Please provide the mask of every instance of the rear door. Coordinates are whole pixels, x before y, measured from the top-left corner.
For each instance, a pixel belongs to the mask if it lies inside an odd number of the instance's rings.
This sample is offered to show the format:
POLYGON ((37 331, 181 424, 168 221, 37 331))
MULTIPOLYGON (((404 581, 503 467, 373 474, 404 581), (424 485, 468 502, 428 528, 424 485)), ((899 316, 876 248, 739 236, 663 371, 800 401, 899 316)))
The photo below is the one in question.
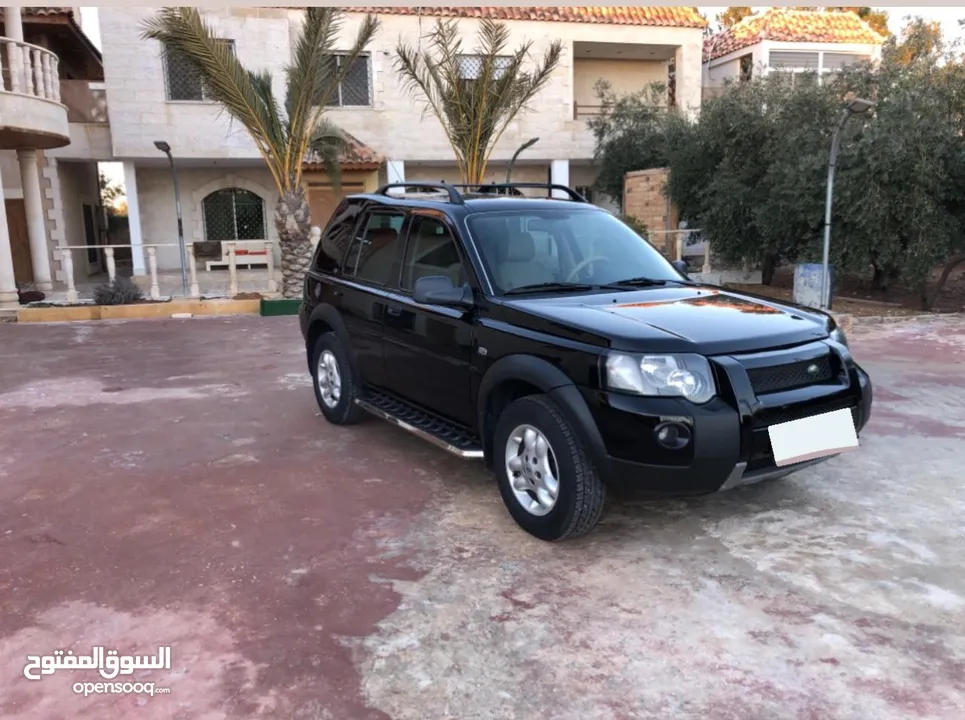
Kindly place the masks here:
POLYGON ((398 273, 401 245, 400 239, 406 219, 404 211, 378 206, 371 206, 363 211, 343 259, 341 274, 333 279, 332 304, 338 307, 346 324, 356 356, 359 370, 365 383, 381 387, 385 385, 385 366, 383 358, 383 329, 384 313, 390 293, 389 288, 398 273))

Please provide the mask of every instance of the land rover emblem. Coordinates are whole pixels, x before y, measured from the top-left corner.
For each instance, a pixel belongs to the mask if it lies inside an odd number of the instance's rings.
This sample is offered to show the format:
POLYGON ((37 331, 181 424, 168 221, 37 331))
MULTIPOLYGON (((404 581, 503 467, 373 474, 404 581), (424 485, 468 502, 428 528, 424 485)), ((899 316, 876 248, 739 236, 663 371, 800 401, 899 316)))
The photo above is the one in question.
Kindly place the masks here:
POLYGON ((810 375, 814 375, 818 373, 819 369, 818 365, 816 364, 812 364, 807 367, 807 373, 810 375))

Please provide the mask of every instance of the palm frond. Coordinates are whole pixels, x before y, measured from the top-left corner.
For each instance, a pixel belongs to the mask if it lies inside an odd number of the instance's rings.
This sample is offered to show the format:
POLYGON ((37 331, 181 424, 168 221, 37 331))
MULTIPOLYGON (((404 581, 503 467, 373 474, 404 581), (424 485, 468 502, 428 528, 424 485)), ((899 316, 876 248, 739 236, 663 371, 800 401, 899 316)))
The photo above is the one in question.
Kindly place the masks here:
POLYGON ((287 138, 278 131, 282 126, 276 103, 267 104, 258 87, 264 76, 255 76, 240 63, 230 48, 202 19, 195 7, 165 7, 143 23, 141 38, 157 40, 165 52, 175 52, 198 72, 209 96, 247 129, 269 169, 281 193, 289 188, 289 180, 281 163, 287 138))
POLYGON ((351 149, 351 144, 340 129, 330 119, 322 117, 315 127, 310 139, 309 150, 320 159, 332 183, 333 188, 337 194, 340 190, 341 176, 341 162, 343 155, 351 149))
MULTIPOLYGON (((302 33, 296 43, 296 60, 288 76, 290 84, 294 73, 300 72, 305 74, 303 82, 298 83, 298 91, 308 93, 303 101, 293 103, 299 107, 298 115, 289 115, 290 132, 289 154, 296 159, 303 158, 312 140, 313 134, 322 122, 327 103, 350 70, 355 61, 372 39, 378 28, 379 22, 373 15, 366 15, 359 28, 352 48, 342 54, 341 67, 333 74, 334 66, 331 61, 335 42, 340 26, 340 10, 314 7, 308 9, 302 33), (322 58, 319 62, 312 65, 302 63, 315 58, 322 58), (307 48, 312 43, 315 47, 310 53, 307 48)), ((300 159, 295 169, 295 183, 301 182, 301 164, 300 159)))
POLYGON ((530 72, 526 70, 532 43, 524 42, 511 53, 508 49, 510 34, 506 24, 486 19, 480 23, 474 54, 479 68, 475 78, 464 78, 462 45, 455 21, 438 21, 427 37, 426 50, 419 50, 406 43, 400 43, 396 49, 395 66, 403 80, 403 89, 425 104, 424 111, 431 111, 439 121, 454 152, 462 174, 469 184, 481 181, 492 150, 510 123, 545 86, 559 62, 562 52, 562 43, 558 41, 552 43, 530 72))

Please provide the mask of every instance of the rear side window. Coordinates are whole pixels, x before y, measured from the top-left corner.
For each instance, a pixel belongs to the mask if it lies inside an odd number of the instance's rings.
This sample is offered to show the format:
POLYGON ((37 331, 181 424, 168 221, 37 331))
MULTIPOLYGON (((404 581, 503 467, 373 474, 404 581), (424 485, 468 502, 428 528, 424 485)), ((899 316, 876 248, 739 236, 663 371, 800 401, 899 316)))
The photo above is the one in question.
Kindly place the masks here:
POLYGON ((456 287, 466 280, 462 264, 455 241, 446 224, 439 219, 418 215, 413 217, 403 266, 402 289, 412 290, 416 281, 423 277, 438 275, 447 276, 456 287))
POLYGON ((316 270, 329 273, 337 271, 340 261, 350 244, 353 230, 356 224, 360 207, 358 203, 351 203, 346 199, 341 202, 334 212, 331 220, 322 235, 315 253, 313 266, 316 270))
POLYGON ((386 211, 373 211, 366 214, 359 226, 345 259, 342 270, 345 276, 353 277, 381 285, 389 285, 396 262, 401 231, 405 216, 399 213, 386 211))

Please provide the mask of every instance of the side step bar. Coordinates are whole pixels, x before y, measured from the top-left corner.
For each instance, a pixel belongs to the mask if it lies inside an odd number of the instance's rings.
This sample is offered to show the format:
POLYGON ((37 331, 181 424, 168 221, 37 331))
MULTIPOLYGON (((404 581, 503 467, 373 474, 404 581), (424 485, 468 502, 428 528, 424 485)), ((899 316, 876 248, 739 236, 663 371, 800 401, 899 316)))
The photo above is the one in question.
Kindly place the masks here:
POLYGON ((355 399, 356 404, 367 412, 391 423, 452 454, 465 459, 482 459, 484 454, 478 439, 456 426, 395 398, 381 393, 369 391, 364 398, 355 399))

